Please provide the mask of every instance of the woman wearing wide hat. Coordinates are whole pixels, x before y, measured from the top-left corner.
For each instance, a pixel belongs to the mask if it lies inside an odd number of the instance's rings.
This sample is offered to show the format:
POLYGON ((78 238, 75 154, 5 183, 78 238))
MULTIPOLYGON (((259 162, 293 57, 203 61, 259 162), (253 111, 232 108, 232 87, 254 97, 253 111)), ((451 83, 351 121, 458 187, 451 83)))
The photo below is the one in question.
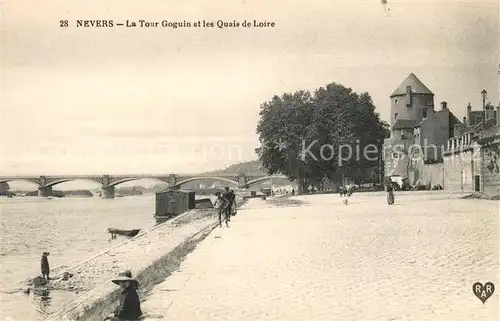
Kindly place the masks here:
POLYGON ((140 307, 140 301, 139 297, 137 293, 138 283, 132 276, 131 272, 129 270, 119 273, 118 277, 112 280, 112 282, 118 285, 123 289, 121 294, 119 307, 115 311, 112 317, 108 317, 107 320, 113 319, 118 320, 138 320, 142 315, 142 311, 140 307))

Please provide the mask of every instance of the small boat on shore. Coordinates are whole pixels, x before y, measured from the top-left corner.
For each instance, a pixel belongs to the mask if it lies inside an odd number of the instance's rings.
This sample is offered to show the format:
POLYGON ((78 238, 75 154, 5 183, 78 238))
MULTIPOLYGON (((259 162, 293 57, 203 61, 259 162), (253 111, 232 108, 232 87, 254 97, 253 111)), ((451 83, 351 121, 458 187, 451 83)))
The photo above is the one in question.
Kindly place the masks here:
POLYGON ((140 229, 125 230, 112 228, 108 228, 108 232, 113 235, 121 235, 125 236, 132 237, 136 236, 140 231, 140 229))

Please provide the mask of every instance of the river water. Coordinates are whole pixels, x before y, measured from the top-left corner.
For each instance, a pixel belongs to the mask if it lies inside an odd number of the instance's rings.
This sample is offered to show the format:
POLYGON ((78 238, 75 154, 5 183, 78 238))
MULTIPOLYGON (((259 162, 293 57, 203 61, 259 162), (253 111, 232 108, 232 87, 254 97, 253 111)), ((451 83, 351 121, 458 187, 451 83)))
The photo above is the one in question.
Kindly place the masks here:
POLYGON ((0 220, 1 225, 0 236, 0 286, 1 294, 0 320, 28 320, 33 321, 39 319, 39 313, 36 309, 37 302, 29 301, 34 299, 22 293, 6 293, 22 281, 39 275, 41 254, 45 251, 50 252, 49 259, 51 269, 64 265, 70 266, 119 243, 126 240, 119 236, 115 240, 111 240, 106 228, 143 229, 153 227, 156 223, 154 217, 155 195, 142 195, 111 199, 89 198, 63 198, 43 199, 36 197, 12 198, 0 198, 0 220))

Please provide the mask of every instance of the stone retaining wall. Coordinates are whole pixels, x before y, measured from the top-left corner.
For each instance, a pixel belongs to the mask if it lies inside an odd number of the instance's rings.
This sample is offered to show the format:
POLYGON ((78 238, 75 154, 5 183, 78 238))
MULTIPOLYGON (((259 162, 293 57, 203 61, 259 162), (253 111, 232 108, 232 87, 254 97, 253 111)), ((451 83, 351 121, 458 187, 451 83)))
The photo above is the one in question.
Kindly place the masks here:
POLYGON ((217 226, 217 217, 214 211, 200 210, 193 210, 147 231, 111 250, 91 259, 69 271, 74 276, 67 281, 57 280, 53 286, 58 290, 76 291, 83 292, 77 298, 64 306, 47 319, 51 321, 103 320, 116 307, 121 289, 109 281, 119 272, 125 269, 130 269, 139 282, 139 289, 141 297, 155 285, 160 282, 176 269, 186 254, 190 251, 217 226))

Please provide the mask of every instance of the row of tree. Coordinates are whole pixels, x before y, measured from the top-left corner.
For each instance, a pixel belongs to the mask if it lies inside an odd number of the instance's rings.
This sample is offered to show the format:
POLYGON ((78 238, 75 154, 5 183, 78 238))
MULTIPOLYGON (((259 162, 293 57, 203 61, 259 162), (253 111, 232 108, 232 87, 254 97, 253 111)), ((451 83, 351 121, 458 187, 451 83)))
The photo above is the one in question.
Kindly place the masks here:
POLYGON ((298 183, 300 192, 309 185, 317 186, 323 180, 338 181, 340 177, 348 177, 356 183, 365 182, 379 175, 382 146, 384 138, 388 137, 388 124, 381 120, 368 93, 359 94, 339 84, 332 83, 313 91, 298 91, 294 93, 285 93, 280 97, 276 96, 261 105, 260 118, 257 129, 261 145, 256 151, 263 166, 267 169, 269 174, 281 174, 298 183), (367 157, 363 151, 371 149, 372 153, 367 157))

